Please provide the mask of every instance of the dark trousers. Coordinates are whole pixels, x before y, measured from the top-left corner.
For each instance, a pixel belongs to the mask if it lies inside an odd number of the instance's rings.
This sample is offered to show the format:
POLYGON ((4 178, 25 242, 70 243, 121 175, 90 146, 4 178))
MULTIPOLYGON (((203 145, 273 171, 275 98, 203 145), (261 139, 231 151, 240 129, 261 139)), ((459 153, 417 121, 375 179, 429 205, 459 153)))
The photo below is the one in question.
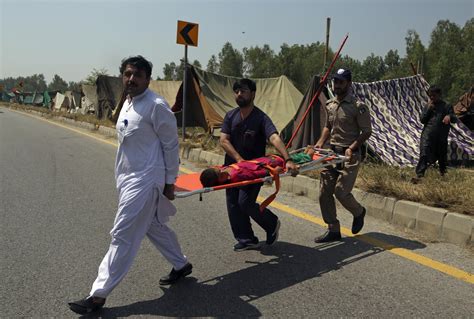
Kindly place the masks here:
POLYGON ((262 212, 260 212, 259 205, 256 200, 262 184, 255 184, 242 187, 226 189, 226 198, 228 214, 231 227, 234 237, 239 241, 253 240, 255 236, 251 224, 250 217, 261 227, 267 232, 272 232, 275 228, 277 223, 278 217, 268 209, 266 209, 262 212))
POLYGON ((417 176, 420 177, 424 176, 425 172, 429 166, 429 165, 434 164, 437 159, 439 167, 440 174, 445 174, 447 169, 447 146, 443 145, 439 145, 433 150, 427 150, 421 153, 420 157, 415 170, 417 176))

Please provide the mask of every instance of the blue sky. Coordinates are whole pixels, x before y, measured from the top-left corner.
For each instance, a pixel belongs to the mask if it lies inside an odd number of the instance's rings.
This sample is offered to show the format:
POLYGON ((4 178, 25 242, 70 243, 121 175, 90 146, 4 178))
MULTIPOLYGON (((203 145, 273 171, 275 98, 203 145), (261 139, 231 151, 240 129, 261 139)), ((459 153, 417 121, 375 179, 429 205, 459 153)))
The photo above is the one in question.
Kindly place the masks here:
POLYGON ((225 42, 230 41, 239 51, 244 47, 268 44, 275 52, 279 52, 281 44, 309 44, 317 41, 324 42, 326 18, 331 16, 331 33, 330 46, 336 50, 345 34, 349 32, 349 38, 342 53, 361 60, 372 53, 383 56, 391 49, 397 49, 402 57, 405 53, 405 37, 408 30, 413 29, 419 33, 424 44, 428 46, 431 32, 439 19, 448 19, 462 27, 474 14, 474 0, 370 0, 358 1, 342 0, 320 1, 286 0, 196 1, 124 1, 120 0, 84 1, 74 0, 48 1, 0 0, 0 78, 32 75, 36 73, 43 73, 49 83, 55 73, 67 81, 78 81, 83 79, 94 69, 106 68, 111 75, 117 75, 119 63, 123 57, 140 54, 151 60, 154 64, 153 77, 161 76, 164 64, 173 61, 177 62, 184 56, 184 46, 176 44, 177 19, 199 24, 199 47, 189 47, 188 54, 190 60, 198 59, 205 68, 212 54, 218 54, 225 42))

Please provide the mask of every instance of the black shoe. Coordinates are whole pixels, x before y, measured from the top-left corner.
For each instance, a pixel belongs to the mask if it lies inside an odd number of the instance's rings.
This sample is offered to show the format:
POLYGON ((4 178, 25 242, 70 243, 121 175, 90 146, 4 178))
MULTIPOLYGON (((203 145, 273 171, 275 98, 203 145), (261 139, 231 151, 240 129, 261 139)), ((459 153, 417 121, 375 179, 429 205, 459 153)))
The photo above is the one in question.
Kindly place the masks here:
POLYGON ((99 310, 103 307, 105 303, 105 299, 101 302, 94 302, 94 297, 90 296, 81 300, 73 302, 68 303, 69 306, 72 311, 79 314, 85 314, 95 312, 99 310))
POLYGON ((361 214, 353 219, 352 228, 352 233, 355 234, 359 233, 362 228, 363 228, 364 224, 364 219, 366 214, 366 210, 364 207, 363 210, 361 214))
POLYGON ((278 239, 279 235, 279 231, 281 224, 279 220, 278 219, 275 227, 272 233, 267 233, 266 243, 267 245, 271 245, 275 243, 278 239))
POLYGON ((180 279, 185 277, 192 273, 192 269, 193 267, 191 263, 187 263, 184 267, 179 270, 175 270, 174 267, 169 274, 163 277, 159 280, 159 284, 162 285, 170 285, 175 283, 180 279))
POLYGON ((255 238, 252 240, 238 242, 238 243, 234 245, 234 251, 242 251, 251 249, 255 249, 260 247, 260 245, 259 241, 257 237, 253 237, 255 238))
POLYGON ((318 237, 316 237, 314 241, 317 243, 323 243, 328 242, 337 241, 341 239, 341 234, 339 231, 335 232, 331 231, 328 230, 327 232, 322 235, 318 237))

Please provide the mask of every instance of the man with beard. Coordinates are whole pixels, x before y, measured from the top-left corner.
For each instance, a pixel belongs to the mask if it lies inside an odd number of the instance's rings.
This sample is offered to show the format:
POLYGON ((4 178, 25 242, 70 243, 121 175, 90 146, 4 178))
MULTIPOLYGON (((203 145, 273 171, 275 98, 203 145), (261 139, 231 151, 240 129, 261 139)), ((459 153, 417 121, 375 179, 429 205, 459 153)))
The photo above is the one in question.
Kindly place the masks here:
POLYGON ((347 161, 343 167, 330 167, 321 171, 320 178, 320 194, 319 199, 321 212, 324 220, 328 225, 328 231, 315 239, 316 243, 335 241, 341 239, 340 226, 337 216, 334 196, 353 216, 352 233, 357 234, 363 228, 366 210, 354 197, 351 192, 355 183, 361 159, 361 147, 371 134, 370 112, 366 105, 355 98, 351 91, 352 76, 350 70, 339 69, 333 78, 335 97, 326 102, 327 119, 326 124, 322 131, 321 136, 315 145, 316 148, 323 148, 329 138, 330 148, 338 154, 346 156, 347 161))
POLYGON ((420 158, 415 170, 417 177, 411 180, 416 183, 423 177, 425 172, 429 165, 438 161, 440 174, 443 176, 446 172, 447 160, 447 156, 448 136, 450 128, 450 123, 455 123, 457 119, 454 113, 453 108, 441 99, 442 93, 439 87, 433 86, 428 90, 429 102, 424 109, 420 117, 420 121, 424 126, 421 136, 420 147, 420 158))
MULTIPOLYGON (((234 83, 233 88, 235 100, 239 107, 228 112, 225 116, 221 130, 220 143, 225 151, 225 167, 246 160, 250 160, 265 156, 267 140, 271 143, 282 156, 286 163, 286 167, 296 176, 298 167, 292 161, 272 121, 264 112, 254 105, 256 90, 256 83, 249 79, 242 79, 234 83)), ((277 216, 267 208, 261 213, 256 200, 262 184, 253 184, 248 186, 226 189, 226 198, 228 214, 233 234, 237 242, 234 247, 235 252, 259 247, 259 241, 252 229, 250 217, 266 231, 266 245, 272 245, 277 239, 279 234, 280 222, 277 216)))
POLYGON ((105 303, 105 299, 124 277, 130 268, 144 237, 147 236, 164 257, 173 265, 171 272, 159 280, 160 285, 169 285, 192 272, 192 266, 182 252, 175 233, 166 224, 170 217, 176 213, 176 209, 170 201, 174 199, 174 184, 177 177, 179 164, 179 148, 176 119, 165 100, 148 89, 153 65, 140 55, 123 60, 120 69, 127 97, 122 108, 116 125, 119 143, 115 167, 116 184, 119 195, 118 209, 111 235, 112 239, 108 250, 100 265, 97 277, 88 296, 81 300, 69 303, 70 309, 77 313, 83 314, 100 310, 105 303))

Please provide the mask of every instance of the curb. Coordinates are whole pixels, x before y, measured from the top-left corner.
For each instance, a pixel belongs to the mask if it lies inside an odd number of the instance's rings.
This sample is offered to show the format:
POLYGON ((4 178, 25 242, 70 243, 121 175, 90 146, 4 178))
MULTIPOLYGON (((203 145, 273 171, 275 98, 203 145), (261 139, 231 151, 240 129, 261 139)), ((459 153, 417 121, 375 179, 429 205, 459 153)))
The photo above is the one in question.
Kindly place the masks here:
MULTIPOLYGON (((463 246, 474 246, 474 218, 469 216, 450 212, 448 210, 429 206, 405 200, 398 200, 394 198, 366 192, 362 190, 354 188, 353 193, 355 197, 362 205, 366 207, 368 215, 388 222, 394 225, 409 229, 418 233, 430 240, 447 242, 463 246)), ((319 181, 299 174, 296 178, 287 178, 281 180, 281 190, 307 197, 314 200, 318 201, 319 193, 319 181)), ((181 147, 181 157, 190 161, 199 162, 206 162, 210 165, 221 165, 224 161, 224 156, 197 148, 193 147, 181 147)))
MULTIPOLYGON (((431 240, 447 242, 463 246, 469 246, 474 247, 474 218, 469 216, 450 212, 445 209, 436 208, 405 200, 398 200, 394 198, 366 192, 355 188, 352 193, 358 201, 366 207, 368 215, 414 231, 431 240)), ((319 181, 302 175, 292 178, 281 179, 281 190, 312 199, 318 202, 319 192, 319 181)), ((193 162, 205 162, 211 165, 222 165, 225 156, 190 146, 180 146, 180 157, 193 162)), ((73 126, 97 132, 102 135, 116 139, 116 129, 84 122, 78 122, 72 119, 52 115, 55 119, 73 126)), ((44 117, 43 113, 33 110, 26 111, 22 109, 18 111, 35 114, 44 117)))

